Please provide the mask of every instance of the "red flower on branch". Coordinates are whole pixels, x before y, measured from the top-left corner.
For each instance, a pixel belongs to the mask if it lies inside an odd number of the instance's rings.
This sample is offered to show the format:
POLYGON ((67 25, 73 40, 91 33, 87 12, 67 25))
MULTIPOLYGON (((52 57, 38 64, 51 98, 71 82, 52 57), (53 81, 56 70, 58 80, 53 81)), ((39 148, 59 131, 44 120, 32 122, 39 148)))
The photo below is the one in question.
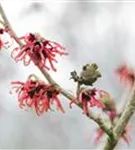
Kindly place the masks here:
POLYGON ((59 90, 54 87, 56 86, 46 84, 42 81, 33 81, 32 79, 28 79, 25 83, 20 81, 12 82, 13 88, 15 88, 18 95, 18 99, 20 108, 29 107, 35 109, 37 115, 43 114, 41 113, 46 112, 49 110, 51 110, 51 104, 56 103, 56 108, 63 112, 64 112, 64 110, 62 106, 58 97, 59 93, 59 90))
MULTIPOLYGON (((0 51, 4 45, 3 41, 2 40, 0 36, 0 51)), ((4 29, 0 28, 0 35, 4 34, 4 29)))
POLYGON ((31 61, 33 61, 35 65, 39 66, 41 68, 43 67, 49 70, 50 70, 50 68, 54 71, 56 71, 56 67, 55 69, 53 62, 56 62, 57 64, 57 60, 55 58, 58 53, 61 57, 61 55, 65 55, 68 54, 64 51, 65 49, 65 48, 59 44, 55 42, 47 40, 37 34, 35 34, 29 33, 29 34, 25 36, 20 38, 20 40, 24 40, 21 42, 25 43, 23 47, 18 47, 13 50, 11 55, 15 60, 17 62, 23 60, 24 64, 25 65, 29 65, 31 61), (47 64, 47 60, 50 65, 50 66, 49 68, 47 64))
POLYGON ((108 115, 110 120, 113 121, 117 115, 116 113, 116 109, 112 109, 114 110, 109 110, 105 111, 107 115, 108 115))
POLYGON ((130 68, 125 64, 121 65, 117 70, 116 68, 116 74, 120 77, 120 81, 121 81, 127 85, 127 84, 131 86, 133 86, 133 84, 135 80, 134 70, 131 68, 130 68))
POLYGON ((132 127, 128 125, 125 127, 125 129, 122 135, 123 140, 129 145, 131 140, 131 138, 127 136, 127 132, 128 134, 130 132, 132 127))
MULTIPOLYGON (((129 136, 128 138, 128 133, 130 132, 131 128, 131 126, 127 125, 125 128, 125 129, 121 137, 128 145, 130 144, 130 140, 131 140, 129 136)), ((103 136, 104 135, 104 131, 100 128, 96 128, 98 129, 96 131, 97 135, 94 141, 95 141, 96 144, 98 144, 100 140, 103 136)))
POLYGON ((78 99, 80 104, 81 103, 83 106, 83 110, 85 114, 88 113, 88 108, 91 107, 97 106, 99 108, 105 108, 104 104, 100 101, 100 97, 105 91, 94 89, 82 89, 79 93, 78 99))
POLYGON ((103 136, 104 135, 104 131, 100 128, 97 128, 96 133, 97 134, 95 140, 94 139, 95 144, 98 144, 100 140, 103 136))
POLYGON ((3 45, 3 43, 1 39, 0 40, 0 51, 2 49, 3 45))

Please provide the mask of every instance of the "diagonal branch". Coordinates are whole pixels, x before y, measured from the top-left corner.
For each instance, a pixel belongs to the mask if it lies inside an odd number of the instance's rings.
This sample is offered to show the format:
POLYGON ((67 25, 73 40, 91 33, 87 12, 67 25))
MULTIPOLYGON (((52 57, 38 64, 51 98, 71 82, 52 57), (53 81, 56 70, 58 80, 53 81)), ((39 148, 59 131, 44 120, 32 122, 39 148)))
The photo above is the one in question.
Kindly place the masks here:
POLYGON ((113 150, 117 144, 120 138, 124 131, 126 126, 135 112, 135 82, 131 92, 131 96, 120 118, 117 123, 114 127, 113 131, 114 139, 112 141, 108 139, 106 144, 104 148, 104 150, 113 150))
MULTIPOLYGON (((8 31, 12 37, 16 42, 18 45, 22 47, 23 45, 23 43, 21 42, 11 26, 11 25, 5 14, 5 13, 0 3, 0 13, 4 22, 5 28, 7 28, 8 31)), ((74 96, 64 89, 57 84, 46 70, 37 66, 44 76, 48 81, 51 85, 52 84, 58 85, 57 86, 61 93, 63 95, 70 100, 74 100, 75 98, 74 96)), ((100 127, 107 135, 111 137, 112 135, 112 131, 110 129, 104 122, 100 117, 96 116, 91 112, 88 113, 90 114, 85 115, 89 118, 96 122, 100 127)), ((82 106, 76 102, 76 105, 80 108, 82 109, 82 106)))

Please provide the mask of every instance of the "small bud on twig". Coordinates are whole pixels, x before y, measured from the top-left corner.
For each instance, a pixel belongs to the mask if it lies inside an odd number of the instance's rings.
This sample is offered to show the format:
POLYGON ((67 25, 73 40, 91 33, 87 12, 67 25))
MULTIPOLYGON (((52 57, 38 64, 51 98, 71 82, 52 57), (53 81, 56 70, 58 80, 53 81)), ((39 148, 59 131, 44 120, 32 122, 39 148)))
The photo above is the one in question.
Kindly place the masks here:
POLYGON ((88 64, 84 65, 81 72, 80 71, 80 76, 78 76, 76 71, 71 72, 71 77, 74 81, 80 83, 78 84, 83 84, 89 86, 89 85, 92 86, 94 82, 96 82, 99 77, 101 77, 101 75, 99 71, 97 71, 98 67, 97 64, 93 63, 94 64, 88 64))

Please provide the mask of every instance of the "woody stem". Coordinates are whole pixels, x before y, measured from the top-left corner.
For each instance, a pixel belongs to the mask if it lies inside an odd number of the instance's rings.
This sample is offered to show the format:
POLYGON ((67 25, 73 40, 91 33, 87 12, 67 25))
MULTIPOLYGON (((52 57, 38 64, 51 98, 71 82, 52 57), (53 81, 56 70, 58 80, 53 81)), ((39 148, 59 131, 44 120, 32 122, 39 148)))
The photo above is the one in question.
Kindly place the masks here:
POLYGON ((113 150, 117 144, 121 136, 124 131, 126 126, 130 120, 133 115, 135 111, 135 82, 134 85, 132 89, 130 98, 128 102, 125 107, 124 111, 123 111, 121 116, 120 118, 114 127, 113 130, 114 139, 112 140, 108 139, 106 144, 105 145, 104 150, 113 150))

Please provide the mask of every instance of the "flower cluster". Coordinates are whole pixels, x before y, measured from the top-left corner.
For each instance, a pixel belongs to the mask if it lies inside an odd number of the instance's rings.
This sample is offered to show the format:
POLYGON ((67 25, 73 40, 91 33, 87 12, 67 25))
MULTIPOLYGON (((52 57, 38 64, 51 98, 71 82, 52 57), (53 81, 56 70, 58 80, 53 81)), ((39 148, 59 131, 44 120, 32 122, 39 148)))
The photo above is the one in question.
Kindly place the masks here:
MULTIPOLYGON (((127 125, 125 128, 125 129, 121 137, 122 137, 123 140, 129 145, 130 144, 130 140, 131 140, 129 136, 128 135, 129 131, 130 133, 131 127, 132 126, 127 125)), ((103 136, 104 135, 104 131, 100 128, 97 128, 96 132, 97 134, 95 139, 95 143, 98 144, 100 140, 103 136)))
POLYGON ((51 105, 52 103, 56 103, 56 108, 63 112, 64 112, 64 110, 62 106, 58 97, 59 93, 59 90, 53 85, 49 85, 43 82, 44 81, 38 81, 40 80, 35 81, 31 79, 29 79, 24 83, 25 82, 20 82, 18 81, 12 82, 13 88, 15 88, 18 95, 19 106, 22 108, 27 107, 34 108, 38 116, 44 112, 48 112, 46 111, 51 110, 51 105))
POLYGON ((78 100, 81 105, 82 103, 84 113, 87 114, 88 112, 88 108, 91 107, 97 106, 99 108, 103 108, 106 106, 100 101, 100 97, 103 93, 107 93, 104 91, 100 90, 93 88, 95 89, 87 89, 83 88, 85 89, 81 89, 79 93, 78 100))
POLYGON ((121 81, 127 85, 127 84, 131 86, 132 86, 135 80, 134 70, 131 68, 130 68, 125 64, 121 65, 117 70, 116 68, 116 73, 120 78, 121 81))
POLYGON ((29 33, 29 34, 25 36, 20 38, 24 44, 25 45, 20 48, 21 47, 16 47, 12 52, 11 56, 15 59, 16 62, 21 61, 23 60, 24 64, 25 65, 29 65, 31 61, 33 61, 35 65, 39 66, 40 68, 44 68, 43 67, 49 70, 51 70, 50 69, 47 64, 47 60, 50 65, 52 70, 55 71, 56 71, 56 67, 55 69, 53 62, 57 62, 56 58, 55 60, 56 54, 63 55, 64 55, 68 54, 64 52, 65 48, 59 44, 55 42, 47 40, 40 36, 41 35, 35 34, 29 33))

